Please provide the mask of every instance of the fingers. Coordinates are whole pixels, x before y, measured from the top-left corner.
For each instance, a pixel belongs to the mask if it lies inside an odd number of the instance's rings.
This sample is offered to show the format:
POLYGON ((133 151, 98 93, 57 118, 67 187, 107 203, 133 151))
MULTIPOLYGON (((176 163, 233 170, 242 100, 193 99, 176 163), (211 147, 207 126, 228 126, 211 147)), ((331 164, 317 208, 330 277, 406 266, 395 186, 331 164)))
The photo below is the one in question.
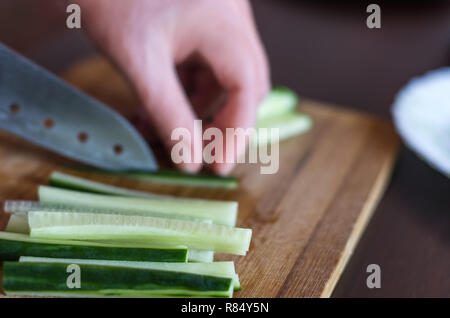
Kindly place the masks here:
POLYGON ((139 74, 134 78, 138 78, 136 85, 139 94, 144 103, 150 119, 155 127, 160 138, 166 146, 168 152, 172 154, 172 150, 186 149, 190 149, 190 160, 187 162, 180 162, 172 158, 177 168, 190 172, 197 172, 201 167, 201 162, 195 162, 194 157, 194 152, 201 155, 202 147, 201 133, 194 133, 194 125, 195 115, 184 93, 181 85, 178 79, 174 65, 168 54, 160 54, 153 52, 146 60, 151 64, 143 65, 139 74), (176 133, 185 128, 189 133, 191 138, 185 138, 181 135, 176 133), (183 147, 174 147, 176 144, 183 147))
MULTIPOLYGON (((248 2, 243 0, 229 0, 223 7, 224 13, 211 12, 212 4, 207 1, 197 10, 190 10, 191 14, 183 13, 183 19, 170 20, 178 15, 177 9, 167 16, 169 27, 161 26, 157 23, 153 24, 151 34, 147 34, 148 22, 143 20, 140 28, 134 27, 134 32, 126 32, 121 41, 116 41, 117 36, 111 36, 109 50, 114 58, 132 81, 160 138, 166 146, 169 152, 173 153, 173 147, 184 143, 185 149, 191 149, 191 160, 194 154, 202 154, 202 133, 195 133, 194 126, 195 114, 183 90, 174 65, 187 57, 194 52, 198 52, 211 68, 216 78, 227 93, 225 105, 213 119, 212 126, 219 127, 225 136, 224 154, 234 161, 245 152, 246 144, 238 144, 226 139, 226 128, 241 128, 246 129, 254 126, 258 106, 270 88, 269 72, 266 58, 261 42, 258 37, 248 2), (186 128, 190 135, 188 139, 173 139, 172 133, 179 128, 186 128), (205 17, 208 23, 206 27, 198 22, 205 17), (234 143, 234 148, 228 146, 234 143)), ((204 74, 200 74, 196 81, 205 93, 189 95, 198 110, 202 110, 216 94, 213 89, 218 87, 204 74)), ((190 161, 176 164, 181 169, 194 172, 200 169, 201 162, 190 161)), ((216 173, 225 174, 231 170, 233 163, 216 163, 211 167, 216 173)))
POLYGON ((263 44, 258 33, 255 21, 250 3, 248 0, 236 0, 239 7, 240 12, 243 16, 243 21, 247 22, 249 35, 251 45, 257 61, 258 66, 255 70, 260 72, 258 75, 260 94, 263 98, 267 95, 271 87, 270 78, 270 72, 268 60, 263 44))
MULTIPOLYGON (((223 151, 225 158, 233 158, 233 162, 245 152, 246 144, 237 144, 235 138, 226 138, 226 128, 240 128, 247 129, 255 125, 257 108, 262 97, 264 82, 260 77, 264 74, 263 66, 256 56, 254 44, 250 34, 232 28, 223 32, 229 35, 219 40, 213 37, 204 42, 200 49, 200 53, 211 66, 215 75, 227 93, 227 100, 224 106, 215 116, 211 125, 220 129, 224 136, 224 147, 223 151)), ((216 173, 223 174, 229 173, 234 164, 228 160, 230 162, 218 163, 214 163, 211 167, 216 173)))

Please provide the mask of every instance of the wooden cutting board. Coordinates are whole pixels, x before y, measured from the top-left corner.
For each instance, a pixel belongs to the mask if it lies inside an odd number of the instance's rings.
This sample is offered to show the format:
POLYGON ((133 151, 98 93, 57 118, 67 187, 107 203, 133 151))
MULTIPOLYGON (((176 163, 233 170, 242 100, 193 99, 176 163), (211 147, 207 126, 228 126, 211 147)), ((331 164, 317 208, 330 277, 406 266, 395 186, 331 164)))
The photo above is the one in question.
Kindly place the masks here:
MULTIPOLYGON (((391 123, 363 114, 303 99, 299 107, 314 118, 314 128, 307 134, 284 141, 280 145, 280 169, 276 175, 260 175, 258 165, 243 164, 236 167, 232 173, 240 179, 240 187, 236 190, 201 189, 153 185, 111 177, 93 177, 93 179, 138 189, 185 196, 239 200, 239 215, 238 226, 254 229, 251 248, 246 257, 218 255, 219 260, 234 260, 244 289, 234 295, 238 297, 329 297, 346 265, 387 184, 396 156, 398 140, 391 123)), ((45 183, 50 171, 74 165, 71 161, 32 145, 6 133, 0 133, 0 201, 7 199, 36 199, 37 185, 45 183)), ((131 117, 139 102, 125 82, 106 61, 97 58, 80 63, 69 70, 64 76, 70 82, 131 117)), ((6 225, 6 216, 2 215, 0 225, 6 225)), ((25 105, 21 111, 26 111, 25 105)))

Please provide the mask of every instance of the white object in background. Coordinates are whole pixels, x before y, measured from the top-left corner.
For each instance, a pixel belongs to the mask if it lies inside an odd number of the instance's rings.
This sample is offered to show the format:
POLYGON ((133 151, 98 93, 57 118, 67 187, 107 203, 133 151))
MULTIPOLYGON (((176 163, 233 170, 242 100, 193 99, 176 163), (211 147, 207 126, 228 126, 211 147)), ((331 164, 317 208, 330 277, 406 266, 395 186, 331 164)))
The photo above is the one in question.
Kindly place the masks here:
POLYGON ((450 177, 450 68, 443 68, 438 70, 430 72, 421 77, 415 78, 408 83, 398 94, 394 102, 392 110, 394 121, 398 131, 408 146, 414 150, 421 157, 431 165, 449 177, 450 177))

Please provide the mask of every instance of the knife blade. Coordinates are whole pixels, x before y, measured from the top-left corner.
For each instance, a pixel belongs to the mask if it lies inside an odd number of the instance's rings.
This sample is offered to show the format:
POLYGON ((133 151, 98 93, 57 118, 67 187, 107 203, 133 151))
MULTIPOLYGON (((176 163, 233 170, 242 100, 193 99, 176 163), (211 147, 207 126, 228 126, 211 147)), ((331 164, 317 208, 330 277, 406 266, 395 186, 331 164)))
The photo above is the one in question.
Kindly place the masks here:
POLYGON ((132 125, 121 115, 105 105, 66 83, 51 73, 3 45, 0 43, 0 128, 67 157, 71 158, 96 167, 112 170, 156 170, 158 166, 152 151, 144 140, 132 125))

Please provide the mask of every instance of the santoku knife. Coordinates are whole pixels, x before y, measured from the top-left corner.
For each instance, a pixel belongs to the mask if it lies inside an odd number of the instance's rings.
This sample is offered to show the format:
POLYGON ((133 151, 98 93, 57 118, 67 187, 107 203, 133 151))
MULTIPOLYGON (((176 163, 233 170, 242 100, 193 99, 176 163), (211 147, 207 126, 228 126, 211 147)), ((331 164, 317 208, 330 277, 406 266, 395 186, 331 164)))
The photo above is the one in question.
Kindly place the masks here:
POLYGON ((148 145, 135 129, 125 118, 115 111, 78 90, 44 69, 28 60, 6 47, 0 44, 0 127, 10 132, 65 156, 100 168, 114 170, 154 170, 158 168, 157 163, 148 145))

